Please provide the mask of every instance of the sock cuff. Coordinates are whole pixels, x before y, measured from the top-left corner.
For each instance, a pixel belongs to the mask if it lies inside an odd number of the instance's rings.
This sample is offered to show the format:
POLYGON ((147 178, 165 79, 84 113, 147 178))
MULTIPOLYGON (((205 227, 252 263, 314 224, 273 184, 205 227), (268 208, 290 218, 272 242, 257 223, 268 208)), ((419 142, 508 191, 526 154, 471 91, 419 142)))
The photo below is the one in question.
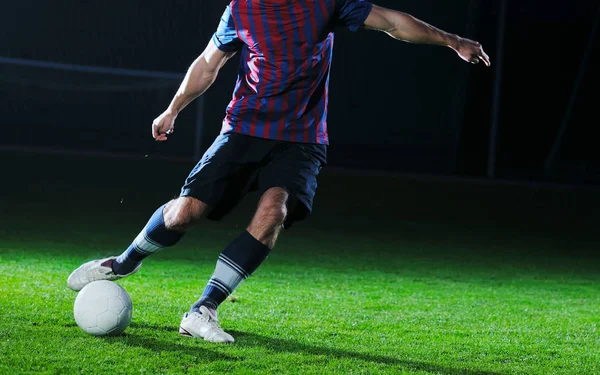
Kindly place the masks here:
POLYGON ((158 208, 151 217, 144 230, 144 235, 147 239, 161 247, 171 246, 177 243, 183 236, 183 232, 173 231, 165 228, 164 213, 165 204, 158 208))
POLYGON ((247 231, 244 231, 226 247, 222 253, 226 257, 235 261, 239 266, 243 265, 243 269, 247 275, 251 275, 267 257, 271 250, 270 248, 255 238, 247 231))
POLYGON ((266 255, 270 254, 271 249, 255 238, 246 230, 244 230, 239 236, 243 241, 247 241, 248 246, 251 242, 253 246, 257 248, 261 248, 262 252, 266 255))
POLYGON ((214 299, 204 296, 203 296, 191 307, 190 312, 199 312, 199 310, 201 306, 205 306, 211 308, 215 310, 218 309, 219 303, 217 303, 214 299))
POLYGON ((145 228, 147 232, 149 232, 157 228, 165 225, 164 216, 164 210, 166 206, 166 204, 164 204, 158 208, 152 215, 149 220, 145 228))

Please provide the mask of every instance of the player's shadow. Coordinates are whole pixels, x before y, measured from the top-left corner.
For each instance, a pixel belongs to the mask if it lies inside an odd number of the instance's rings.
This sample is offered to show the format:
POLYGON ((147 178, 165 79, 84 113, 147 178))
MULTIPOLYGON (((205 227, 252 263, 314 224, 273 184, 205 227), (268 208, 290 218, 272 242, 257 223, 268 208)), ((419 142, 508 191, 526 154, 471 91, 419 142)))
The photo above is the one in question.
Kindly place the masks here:
POLYGON ((263 336, 251 333, 231 331, 230 333, 237 339, 235 344, 244 347, 253 347, 260 346, 276 352, 297 353, 301 353, 321 356, 325 355, 331 358, 344 359, 355 359, 376 364, 392 366, 399 370, 403 370, 422 371, 450 375, 500 375, 500 373, 447 367, 425 362, 398 359, 385 356, 354 352, 345 350, 315 346, 301 343, 291 340, 263 336))
POLYGON ((177 332, 179 325, 167 326, 143 323, 132 322, 129 328, 138 329, 149 329, 153 331, 175 332, 177 332))
MULTIPOLYGON (((447 367, 425 362, 404 360, 381 355, 368 354, 339 349, 316 346, 300 343, 293 340, 270 337, 239 331, 228 331, 235 337, 236 341, 233 345, 243 347, 255 347, 259 346, 277 352, 307 354, 320 356, 325 355, 331 358, 346 359, 355 359, 376 364, 391 366, 398 370, 424 371, 446 375, 501 375, 501 373, 488 371, 447 367)), ((170 341, 166 343, 153 338, 132 334, 124 336, 129 344, 157 351, 176 351, 194 355, 205 360, 241 360, 228 355, 207 350, 205 344, 200 347, 196 345, 184 345, 170 341)), ((176 332, 177 327, 153 325, 141 323, 134 324, 130 327, 157 331, 176 332)), ((189 339, 190 342, 196 341, 189 339)))
MULTIPOLYGON (((119 336, 113 337, 102 337, 102 339, 110 343, 116 343, 139 347, 159 353, 162 352, 173 352, 187 354, 194 358, 199 362, 205 362, 225 360, 230 361, 235 361, 240 359, 233 356, 211 350, 205 347, 199 347, 194 340, 183 338, 175 340, 171 340, 165 341, 157 338, 144 335, 126 333, 119 336)), ((167 330, 167 326, 162 329, 167 330)), ((169 331, 173 330, 169 327, 169 331)))

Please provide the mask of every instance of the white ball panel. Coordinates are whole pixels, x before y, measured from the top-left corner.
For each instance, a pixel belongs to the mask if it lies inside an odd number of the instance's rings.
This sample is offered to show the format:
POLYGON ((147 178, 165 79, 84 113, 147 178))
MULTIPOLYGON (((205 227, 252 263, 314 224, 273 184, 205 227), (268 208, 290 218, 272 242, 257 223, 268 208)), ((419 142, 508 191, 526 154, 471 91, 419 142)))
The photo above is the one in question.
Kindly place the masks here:
POLYGON ((125 305, 121 299, 121 298, 117 297, 113 297, 109 299, 109 308, 108 310, 112 313, 116 315, 118 315, 124 310, 125 306, 125 305))
POLYGON ((76 298, 74 306, 74 313, 75 319, 79 327, 84 331, 93 335, 116 335, 121 333, 127 328, 131 321, 132 313, 132 304, 131 299, 127 292, 122 287, 115 283, 110 281, 97 281, 89 284, 80 291, 76 298))

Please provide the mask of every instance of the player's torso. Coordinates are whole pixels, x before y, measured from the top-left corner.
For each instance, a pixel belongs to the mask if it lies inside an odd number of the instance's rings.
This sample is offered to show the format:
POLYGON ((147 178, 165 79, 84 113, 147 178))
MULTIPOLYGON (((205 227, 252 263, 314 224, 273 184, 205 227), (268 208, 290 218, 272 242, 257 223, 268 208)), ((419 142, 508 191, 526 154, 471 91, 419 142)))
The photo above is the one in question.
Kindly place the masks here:
POLYGON ((333 28, 332 21, 335 10, 334 0, 233 0, 230 4, 231 15, 238 38, 243 44, 238 79, 232 100, 229 105, 222 129, 223 134, 230 131, 266 138, 296 142, 327 144, 328 140, 326 128, 328 80, 333 46, 333 28))
POLYGON ((246 44, 242 54, 248 69, 246 76, 250 85, 261 85, 262 91, 257 93, 261 96, 269 96, 290 85, 301 84, 309 84, 328 72, 333 44, 333 37, 331 21, 335 8, 333 0, 233 0, 230 5, 239 38, 246 44))

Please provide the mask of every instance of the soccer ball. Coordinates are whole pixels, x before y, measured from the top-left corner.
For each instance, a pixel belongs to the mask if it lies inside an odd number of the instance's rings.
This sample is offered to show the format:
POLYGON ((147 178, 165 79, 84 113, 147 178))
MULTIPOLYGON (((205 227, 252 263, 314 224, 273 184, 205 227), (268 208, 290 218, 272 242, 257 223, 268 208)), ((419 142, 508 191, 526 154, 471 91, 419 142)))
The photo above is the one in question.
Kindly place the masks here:
POLYGON ((121 334, 130 324, 132 315, 132 302, 130 297, 126 291, 121 286, 111 281, 104 280, 93 282, 85 286, 78 294, 75 300, 74 307, 74 317, 77 324, 83 331, 92 335, 99 336, 111 335, 112 336, 121 334))

